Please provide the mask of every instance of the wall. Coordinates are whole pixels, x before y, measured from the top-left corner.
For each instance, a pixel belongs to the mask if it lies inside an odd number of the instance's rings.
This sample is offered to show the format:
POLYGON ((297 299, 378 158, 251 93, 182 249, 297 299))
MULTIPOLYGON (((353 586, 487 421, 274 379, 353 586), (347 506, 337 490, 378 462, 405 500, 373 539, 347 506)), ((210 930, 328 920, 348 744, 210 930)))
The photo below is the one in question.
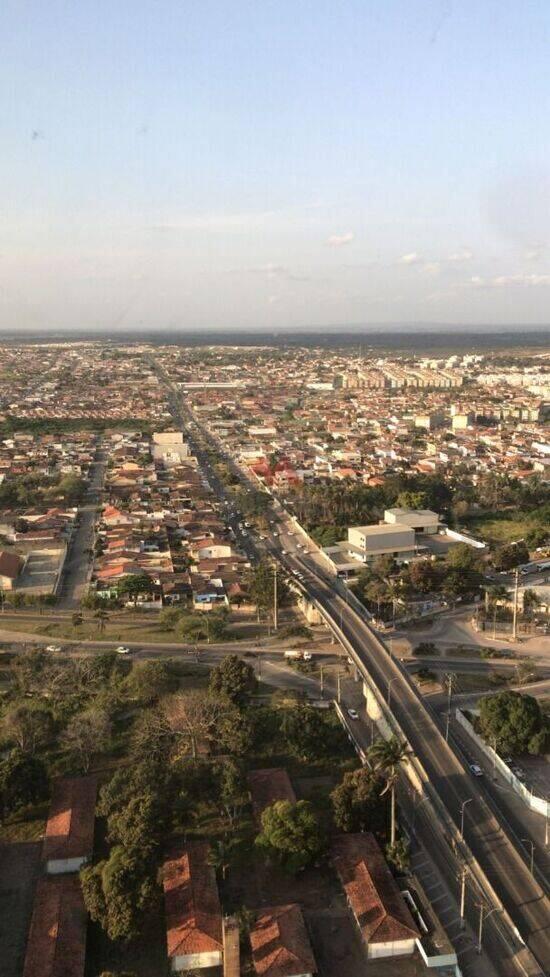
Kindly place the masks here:
POLYGON ((456 541, 465 543, 477 549, 486 549, 486 544, 471 537, 446 527, 444 530, 446 536, 456 541))
POLYGON ((537 796, 528 790, 512 772, 497 753, 476 733, 474 727, 458 707, 456 713, 457 722, 461 725, 476 743, 478 747, 495 765, 500 774, 512 787, 530 809, 546 817, 550 817, 550 801, 537 796))

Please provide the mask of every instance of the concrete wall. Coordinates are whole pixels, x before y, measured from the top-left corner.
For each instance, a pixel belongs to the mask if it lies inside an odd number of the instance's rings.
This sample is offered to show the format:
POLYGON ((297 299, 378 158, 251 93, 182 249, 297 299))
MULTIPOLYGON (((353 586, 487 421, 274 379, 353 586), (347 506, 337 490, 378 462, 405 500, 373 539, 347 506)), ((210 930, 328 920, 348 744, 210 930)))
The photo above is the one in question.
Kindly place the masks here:
POLYGON ((504 779, 508 782, 530 809, 546 817, 550 817, 550 800, 539 797, 528 790, 514 774, 497 753, 476 733, 474 728, 462 711, 456 708, 456 721, 463 727, 479 748, 491 761, 504 779))

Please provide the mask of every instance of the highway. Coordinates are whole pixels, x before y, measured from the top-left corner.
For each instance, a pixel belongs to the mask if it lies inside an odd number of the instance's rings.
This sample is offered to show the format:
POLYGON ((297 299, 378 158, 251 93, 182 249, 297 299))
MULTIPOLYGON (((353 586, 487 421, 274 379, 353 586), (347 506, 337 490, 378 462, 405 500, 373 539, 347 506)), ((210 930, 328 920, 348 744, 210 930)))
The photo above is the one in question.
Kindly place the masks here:
MULTIPOLYGON (((282 506, 270 508, 270 530, 265 541, 259 544, 248 536, 239 541, 253 555, 272 554, 291 575, 302 574, 304 591, 325 611, 335 632, 339 632, 353 650, 354 657, 374 682, 383 697, 391 696, 391 710, 428 776, 428 790, 435 794, 456 826, 460 826, 461 810, 465 804, 465 840, 517 929, 520 939, 511 945, 508 931, 501 922, 497 910, 487 917, 484 940, 504 977, 538 972, 520 958, 521 942, 527 945, 541 968, 540 974, 550 974, 550 902, 491 809, 478 780, 472 776, 450 743, 446 743, 435 718, 414 688, 402 664, 394 659, 364 619, 341 594, 341 582, 330 576, 320 557, 302 535, 298 541, 295 525, 282 506)), ((251 476, 228 455, 220 441, 198 423, 167 376, 161 373, 173 392, 175 413, 186 428, 191 445, 213 488, 221 501, 228 501, 228 493, 213 469, 203 447, 210 444, 233 468, 248 489, 258 489, 251 476)), ((447 842, 442 842, 441 831, 436 825, 428 824, 426 842, 439 856, 439 867, 447 871, 447 882, 455 881, 459 864, 451 865, 447 842)), ((422 814, 417 821, 419 830, 423 820, 422 814)), ((488 911, 491 904, 483 899, 488 911)))

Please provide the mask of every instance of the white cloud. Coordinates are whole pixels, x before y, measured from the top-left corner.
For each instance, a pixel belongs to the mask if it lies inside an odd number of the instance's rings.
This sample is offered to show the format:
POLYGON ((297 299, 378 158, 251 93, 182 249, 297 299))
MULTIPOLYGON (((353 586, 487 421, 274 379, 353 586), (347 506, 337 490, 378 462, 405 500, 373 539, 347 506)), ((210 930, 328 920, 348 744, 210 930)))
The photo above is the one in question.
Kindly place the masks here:
POLYGON ((327 243, 329 246, 338 247, 351 243, 354 239, 354 235, 353 232, 348 232, 338 235, 333 235, 328 238, 327 243))
POLYGON ((402 255, 399 259, 399 263, 406 265, 412 265, 420 263, 422 260, 421 256, 417 252, 412 252, 402 255))
POLYGON ((533 247, 535 248, 528 249, 525 253, 525 259, 531 261, 535 261, 541 258, 543 254, 544 249, 541 247, 533 247))
POLYGON ((469 248, 464 248, 454 253, 453 253, 447 257, 447 261, 452 263, 456 263, 465 262, 471 260, 473 256, 473 252, 469 248))
POLYGON ((439 274, 440 268, 440 263, 436 261, 432 262, 427 262, 422 266, 421 271, 426 274, 434 276, 439 274))
POLYGON ((550 286, 550 274, 516 274, 518 275, 500 276, 496 276, 490 279, 485 279, 479 276, 474 276, 469 280, 469 284, 475 287, 486 288, 519 287, 524 287, 526 288, 544 286, 550 286))
POLYGON ((280 297, 277 295, 273 294, 269 296, 268 296, 267 300, 268 304, 274 304, 278 302, 280 297))

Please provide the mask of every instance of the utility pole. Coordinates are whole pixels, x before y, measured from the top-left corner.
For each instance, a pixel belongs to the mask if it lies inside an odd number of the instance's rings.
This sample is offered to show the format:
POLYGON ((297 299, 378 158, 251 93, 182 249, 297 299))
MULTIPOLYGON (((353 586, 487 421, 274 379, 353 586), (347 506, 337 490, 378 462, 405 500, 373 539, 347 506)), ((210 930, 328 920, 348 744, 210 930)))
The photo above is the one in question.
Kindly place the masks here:
POLYGON ((339 705, 341 702, 341 673, 340 670, 337 674, 337 701, 339 705))
POLYGON ((320 667, 320 696, 322 700, 324 697, 324 667, 322 664, 320 667))
POLYGON ((513 625, 512 638, 515 642, 517 639, 517 621, 518 599, 519 572, 516 567, 515 574, 514 599, 513 612, 513 625))
POLYGON ((276 632, 278 628, 278 603, 277 584, 278 580, 277 575, 277 565, 275 562, 273 567, 274 573, 274 593, 273 616, 273 628, 276 632))
POLYGON ((448 673, 446 676, 447 681, 448 695, 448 705, 446 721, 445 740, 448 744, 451 710, 451 705, 453 684, 455 676, 454 673, 448 673))

